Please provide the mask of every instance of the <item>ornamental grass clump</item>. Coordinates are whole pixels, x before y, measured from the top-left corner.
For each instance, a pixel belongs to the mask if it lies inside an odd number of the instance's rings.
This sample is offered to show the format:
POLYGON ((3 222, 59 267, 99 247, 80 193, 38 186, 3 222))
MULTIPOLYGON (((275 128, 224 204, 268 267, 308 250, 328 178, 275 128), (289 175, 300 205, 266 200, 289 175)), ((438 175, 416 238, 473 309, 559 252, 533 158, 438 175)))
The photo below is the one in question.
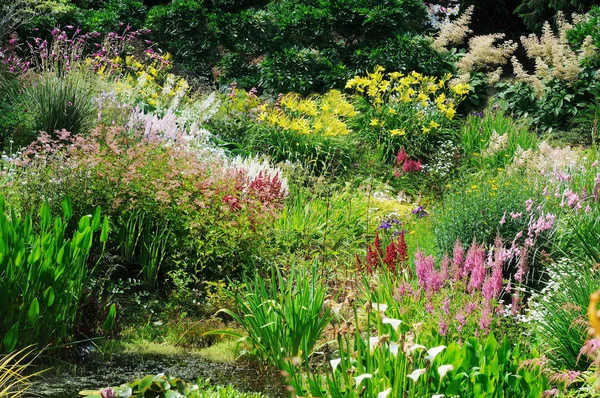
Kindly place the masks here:
MULTIPOLYGON (((269 279, 264 278, 256 272, 251 279, 246 279, 243 287, 230 294, 235 302, 235 308, 219 310, 229 315, 244 329, 246 336, 229 331, 215 331, 211 334, 229 334, 240 338, 240 342, 247 342, 251 348, 251 353, 255 355, 263 362, 282 370, 305 363, 309 363, 316 350, 323 333, 333 317, 332 309, 325 306, 325 298, 327 294, 327 286, 317 274, 316 262, 309 270, 294 266, 286 273, 273 268, 269 279)), ((297 383, 303 377, 295 373, 298 378, 297 383)))

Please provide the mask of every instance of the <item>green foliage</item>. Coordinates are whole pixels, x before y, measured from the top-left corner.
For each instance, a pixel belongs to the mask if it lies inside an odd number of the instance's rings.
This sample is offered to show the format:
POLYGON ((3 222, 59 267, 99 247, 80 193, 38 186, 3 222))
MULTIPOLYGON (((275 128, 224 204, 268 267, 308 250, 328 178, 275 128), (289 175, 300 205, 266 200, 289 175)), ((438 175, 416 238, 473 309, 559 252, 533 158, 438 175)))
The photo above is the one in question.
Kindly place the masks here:
POLYGON ((493 244, 498 234, 505 239, 512 240, 518 232, 526 228, 529 220, 524 217, 511 220, 509 212, 524 213, 525 201, 532 199, 534 203, 543 203, 542 187, 538 187, 539 183, 524 173, 518 171, 510 173, 498 172, 494 171, 468 175, 453 185, 443 199, 439 208, 435 210, 436 216, 433 220, 436 237, 441 252, 450 252, 457 238, 462 242, 470 242, 475 240, 489 245, 493 244), (508 221, 504 224, 500 224, 503 217, 508 221))
POLYGON ((580 14, 586 12, 595 3, 594 0, 522 0, 521 4, 515 9, 515 13, 521 17, 530 31, 539 31, 544 22, 554 16, 558 11, 562 11, 566 15, 576 12, 580 14))
MULTIPOLYGON (((592 249, 592 245, 597 247, 598 228, 591 225, 589 219, 578 225, 581 221, 572 219, 569 228, 574 233, 565 240, 574 245, 574 251, 567 254, 577 260, 562 260, 548 268, 549 281, 546 287, 539 293, 534 295, 531 300, 529 316, 531 321, 531 326, 540 345, 555 368, 560 369, 587 370, 592 362, 591 358, 581 352, 588 339, 587 309, 590 298, 590 294, 597 290, 600 283, 600 278, 588 261, 582 263, 578 261, 582 250, 592 249), (590 227, 594 228, 593 236, 586 235, 591 232, 590 227)), ((592 257, 597 257, 597 253, 589 253, 592 257)))
POLYGON ((210 13, 202 1, 194 0, 176 0, 168 5, 155 6, 148 12, 146 26, 151 30, 154 41, 159 42, 164 50, 169 52, 175 56, 181 65, 192 70, 206 72, 216 62, 219 28, 215 23, 215 15, 210 13))
POLYGON ((70 239, 65 237, 68 225, 72 214, 70 201, 66 199, 63 203, 64 212, 63 217, 53 219, 48 205, 42 205, 39 215, 39 225, 35 225, 31 214, 20 217, 0 199, 0 307, 3 315, 0 324, 0 334, 3 338, 2 350, 7 351, 30 344, 44 345, 50 343, 60 343, 72 337, 78 306, 82 295, 88 272, 88 259, 95 233, 102 228, 100 239, 102 243, 106 242, 108 232, 106 220, 103 227, 99 207, 93 216, 81 217, 70 239))
POLYGON ((323 196, 305 189, 297 189, 288 200, 276 227, 277 243, 283 248, 285 253, 291 253, 307 259, 321 257, 324 261, 333 260, 343 261, 351 257, 364 242, 364 238, 366 231, 368 203, 364 194, 348 188, 342 191, 324 192, 323 196))
POLYGON ((475 113, 467 117, 462 127, 461 134, 461 141, 463 153, 463 163, 466 168, 480 170, 486 169, 493 170, 505 167, 512 162, 515 153, 519 150, 536 149, 538 142, 537 136, 529 131, 527 122, 507 117, 500 108, 492 108, 479 113, 475 113))
POLYGON ((353 75, 361 73, 365 70, 374 69, 379 65, 384 67, 386 70, 397 71, 416 71, 424 74, 440 76, 444 74, 452 71, 452 64, 448 58, 434 50, 431 46, 428 38, 410 33, 404 33, 387 39, 379 43, 366 43, 362 46, 354 50, 352 57, 352 65, 356 65, 357 68, 353 71, 353 75))
POLYGON ((564 128, 581 111, 597 100, 600 95, 600 86, 595 71, 588 69, 581 73, 577 80, 570 85, 556 78, 544 83, 544 91, 538 96, 531 87, 521 82, 513 83, 502 83, 498 85, 500 98, 506 102, 507 107, 515 116, 523 118, 530 117, 537 126, 543 130, 548 130, 552 128, 564 128))
POLYGON ((141 0, 109 0, 99 9, 82 10, 78 18, 81 26, 85 31, 107 33, 113 31, 123 31, 122 24, 129 25, 135 29, 142 28, 146 14, 146 9, 141 0))
POLYGON ((353 160, 352 144, 345 136, 337 136, 331 137, 318 134, 302 135, 297 132, 289 130, 281 130, 274 127, 256 125, 249 131, 249 149, 254 153, 266 153, 276 162, 299 162, 312 171, 315 175, 337 175, 342 174, 352 166, 353 160))
MULTIPOLYGON (((592 43, 596 48, 600 48, 600 6, 595 5, 590 9, 581 22, 574 24, 572 28, 566 31, 566 37, 571 47, 575 49, 581 49, 588 36, 591 37, 592 43)), ((594 68, 598 68, 600 65, 600 55, 595 51, 590 58, 585 59, 585 65, 594 68)))
POLYGON ((141 266, 141 273, 143 281, 150 286, 156 284, 159 276, 159 271, 160 267, 164 261, 167 253, 167 246, 171 233, 168 222, 159 224, 145 213, 139 210, 135 210, 129 213, 121 215, 119 234, 119 249, 121 254, 121 258, 126 261, 137 261, 141 266))
POLYGON ((308 48, 290 47, 270 54, 262 61, 259 67, 259 84, 261 88, 273 93, 296 92, 304 95, 323 91, 330 87, 340 87, 351 75, 346 66, 340 62, 334 52, 308 48))
POLYGON ((95 109, 92 99, 92 93, 89 82, 85 74, 77 72, 71 72, 64 76, 60 76, 54 73, 46 73, 36 76, 34 81, 24 87, 23 102, 25 107, 31 112, 36 130, 45 132, 52 136, 56 131, 65 130, 75 134, 87 132, 95 115, 95 109))
POLYGON ((176 59, 188 69, 204 73, 216 65, 215 73, 221 82, 229 83, 235 79, 241 87, 247 89, 259 85, 261 89, 274 94, 293 91, 305 94, 324 91, 329 88, 340 88, 350 75, 365 67, 365 61, 373 65, 382 60, 396 69, 433 68, 437 73, 446 67, 430 47, 426 39, 415 35, 423 30, 426 14, 422 2, 417 0, 338 0, 331 2, 306 0, 298 1, 261 1, 224 3, 212 2, 204 4, 195 0, 177 0, 168 5, 153 7, 148 14, 146 25, 153 30, 155 39, 162 47, 175 55, 176 59))
POLYGON ((107 394, 116 394, 114 396, 129 398, 167 398, 176 397, 199 398, 263 398, 263 395, 256 393, 242 393, 234 389, 231 385, 225 386, 217 386, 211 385, 210 380, 204 380, 198 379, 197 383, 188 383, 181 379, 162 374, 155 375, 149 375, 117 387, 110 387, 100 390, 85 390, 80 392, 80 395, 89 398, 99 398, 107 396, 107 394))
MULTIPOLYGON (((225 309, 221 310, 234 318, 248 335, 240 339, 250 344, 253 353, 262 361, 282 370, 289 360, 308 362, 315 350, 325 328, 331 320, 333 315, 330 309, 323 308, 327 289, 317 272, 317 267, 315 263, 308 271, 296 265, 292 266, 287 275, 273 267, 270 279, 265 279, 257 273, 250 279, 245 279, 243 287, 231 293, 236 305, 233 310, 225 309)), ((224 331, 215 331, 214 334, 228 333, 235 336, 242 337, 236 333, 224 331)))
MULTIPOLYGON (((302 369, 308 372, 308 377, 301 379, 292 375, 293 386, 297 395, 308 396, 354 397, 365 396, 369 397, 384 396, 425 397, 439 395, 469 397, 504 397, 508 395, 523 397, 539 397, 550 385, 538 365, 521 366, 528 356, 517 344, 513 346, 506 337, 499 343, 493 334, 478 338, 468 338, 459 343, 453 341, 441 346, 444 340, 421 323, 412 323, 412 318, 403 316, 404 305, 396 302, 389 289, 393 284, 393 276, 382 274, 377 280, 376 286, 365 278, 365 288, 370 290, 371 299, 363 305, 355 303, 352 308, 351 319, 345 319, 342 314, 338 320, 341 328, 337 336, 337 351, 322 374, 313 373, 305 365, 302 369), (353 323, 354 330, 341 327, 353 323)), ((299 370, 291 366, 285 369, 293 374, 299 370)))

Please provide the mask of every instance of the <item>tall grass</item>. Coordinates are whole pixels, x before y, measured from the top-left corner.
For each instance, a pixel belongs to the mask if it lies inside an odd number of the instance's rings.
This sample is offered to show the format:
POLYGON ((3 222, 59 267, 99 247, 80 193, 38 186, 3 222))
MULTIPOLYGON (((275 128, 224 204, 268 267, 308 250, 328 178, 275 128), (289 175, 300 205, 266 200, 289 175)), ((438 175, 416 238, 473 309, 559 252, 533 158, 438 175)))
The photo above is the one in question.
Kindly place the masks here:
POLYGON ((102 228, 99 241, 105 242, 108 234, 108 219, 102 221, 99 209, 91 216, 84 216, 77 223, 71 238, 65 237, 72 214, 70 200, 63 201, 63 217, 52 218, 48 204, 42 205, 39 214, 39 224, 34 222, 31 213, 21 217, 5 205, 4 199, 0 197, 0 315, 0 335, 2 339, 2 351, 9 352, 20 346, 31 344, 44 345, 50 343, 59 343, 71 337, 76 318, 79 303, 88 272, 88 259, 95 232, 102 228))
POLYGON ((35 372, 25 375, 25 371, 31 364, 31 360, 27 360, 31 353, 31 346, 0 357, 0 397, 7 398, 13 398, 20 397, 26 392, 29 387, 29 379, 30 379, 44 372, 42 371, 35 372))
POLYGON ((319 257, 329 260, 352 257, 356 252, 357 248, 364 246, 367 226, 368 202, 366 196, 348 190, 335 192, 326 197, 320 196, 303 189, 299 189, 291 195, 281 216, 278 220, 277 231, 279 242, 287 251, 309 258, 319 257))
POLYGON ((138 261, 141 267, 140 273, 144 282, 148 285, 155 285, 157 282, 160 268, 164 261, 167 254, 167 246, 171 235, 171 231, 168 225, 160 225, 154 222, 141 211, 137 210, 120 217, 119 238, 119 250, 123 259, 127 261, 138 261))
POLYGON ((535 296, 531 305, 534 309, 531 314, 540 344, 547 350, 546 354, 555 366, 576 370, 586 370, 592 362, 585 356, 578 355, 588 338, 587 309, 590 296, 600 285, 600 275, 597 268, 600 263, 600 210, 597 203, 590 203, 592 211, 588 213, 584 212, 574 213, 564 217, 562 229, 557 232, 559 250, 557 254, 565 259, 550 267, 548 286, 539 294, 535 296))
POLYGON ((29 110, 33 112, 36 128, 52 135, 55 131, 64 129, 74 134, 85 133, 91 126, 95 116, 95 109, 92 99, 92 92, 88 75, 82 70, 62 75, 51 72, 46 72, 34 76, 32 81, 24 89, 24 101, 29 110))
MULTIPOLYGON (((248 334, 242 339, 250 344, 254 353, 263 361, 279 369, 284 369, 289 362, 308 362, 315 351, 319 340, 325 328, 332 319, 331 309, 323 307, 327 290, 317 274, 317 266, 313 265, 310 272, 294 267, 286 275, 273 267, 270 279, 266 280, 256 272, 252 279, 246 279, 242 288, 232 294, 236 304, 234 310, 224 309, 220 311, 230 315, 248 334)), ((241 337, 234 333, 227 333, 241 337)))

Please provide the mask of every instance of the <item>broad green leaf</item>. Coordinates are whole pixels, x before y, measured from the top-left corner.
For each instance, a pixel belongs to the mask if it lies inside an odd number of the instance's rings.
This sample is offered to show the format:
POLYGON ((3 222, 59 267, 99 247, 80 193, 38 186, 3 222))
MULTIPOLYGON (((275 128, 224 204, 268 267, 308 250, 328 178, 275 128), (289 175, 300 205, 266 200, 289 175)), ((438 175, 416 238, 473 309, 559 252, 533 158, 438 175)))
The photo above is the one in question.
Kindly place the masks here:
POLYGON ((18 340, 18 323, 15 323, 7 333, 5 337, 4 338, 3 343, 5 348, 6 349, 4 350, 9 352, 14 350, 17 344, 18 340))
POLYGON ((148 375, 141 379, 140 384, 139 382, 138 390, 139 392, 143 392, 147 390, 151 385, 153 381, 154 376, 152 375, 148 375))
POLYGON ((71 219, 72 215, 72 207, 71 200, 68 196, 63 199, 62 204, 64 219, 67 221, 71 219))
POLYGON ((105 242, 107 241, 109 232, 109 224, 108 217, 105 216, 104 219, 102 229, 100 236, 100 242, 104 243, 105 242))
POLYGON ((53 287, 51 286, 49 287, 48 287, 44 293, 44 300, 45 300, 48 307, 50 307, 53 305, 55 297, 55 293, 53 287))
POLYGON ((33 325, 34 325, 39 316, 40 311, 38 299, 34 298, 29 308, 28 313, 27 312, 29 322, 33 325))

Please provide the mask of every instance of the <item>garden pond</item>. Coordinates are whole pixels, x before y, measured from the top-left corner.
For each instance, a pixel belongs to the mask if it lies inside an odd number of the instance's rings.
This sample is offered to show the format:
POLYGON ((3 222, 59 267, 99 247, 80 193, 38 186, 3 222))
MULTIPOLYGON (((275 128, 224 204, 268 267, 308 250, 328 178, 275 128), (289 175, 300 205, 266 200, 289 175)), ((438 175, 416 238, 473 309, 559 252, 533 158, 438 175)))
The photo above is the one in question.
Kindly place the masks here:
POLYGON ((81 389, 98 388, 119 385, 150 374, 167 373, 181 378, 188 381, 210 379, 214 384, 223 385, 231 384, 241 392, 260 392, 269 397, 278 398, 284 396, 285 388, 281 382, 281 377, 275 372, 267 372, 252 364, 211 362, 194 355, 170 354, 149 354, 123 353, 111 356, 94 353, 74 363, 65 363, 56 365, 39 377, 28 392, 27 396, 54 398, 76 397, 81 389))

